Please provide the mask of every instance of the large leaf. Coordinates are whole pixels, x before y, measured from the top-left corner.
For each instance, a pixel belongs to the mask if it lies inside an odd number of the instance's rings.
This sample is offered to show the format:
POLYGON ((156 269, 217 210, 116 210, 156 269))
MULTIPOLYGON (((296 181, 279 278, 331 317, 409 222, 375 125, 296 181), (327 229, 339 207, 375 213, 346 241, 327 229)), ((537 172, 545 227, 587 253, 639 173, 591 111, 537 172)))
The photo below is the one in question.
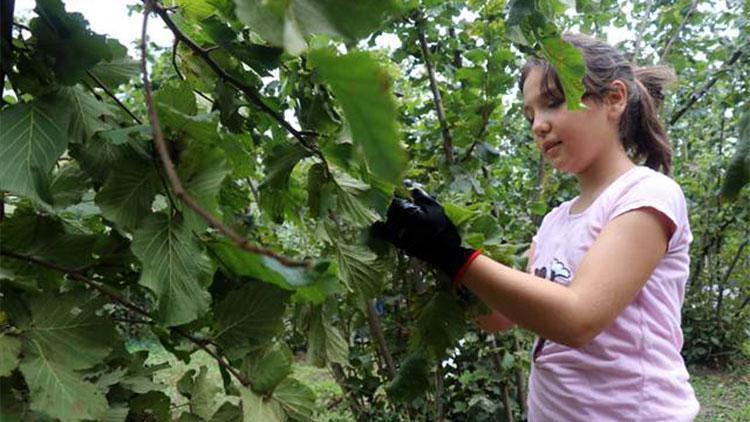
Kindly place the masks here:
POLYGON ((315 33, 323 33, 341 37, 348 41, 353 41, 365 36, 379 27, 387 16, 399 10, 394 0, 361 0, 357 1, 339 0, 273 0, 269 1, 259 0, 235 0, 237 7, 236 12, 239 19, 275 46, 282 46, 292 54, 298 54, 306 49, 305 36, 315 33))
POLYGON ((210 381, 207 376, 208 372, 207 367, 202 365, 199 370, 198 374, 193 379, 194 370, 192 369, 186 372, 178 384, 179 392, 189 398, 191 411, 205 420, 210 420, 213 413, 214 404, 217 396, 221 391, 221 387, 210 381))
POLYGON ((364 52, 357 52, 342 56, 337 56, 329 51, 319 50, 311 53, 310 58, 323 80, 330 85, 336 98, 343 108, 345 116, 350 126, 354 143, 363 151, 368 167, 376 176, 393 184, 400 183, 402 173, 405 167, 405 154, 400 144, 397 126, 397 113, 391 90, 390 78, 375 58, 364 52))
POLYGON ((286 417, 284 411, 278 401, 274 400, 273 398, 263 397, 255 393, 250 388, 240 388, 240 398, 242 405, 243 422, 263 421, 264 422, 286 422, 286 417))
POLYGON ((446 356, 446 350, 456 344, 466 331, 466 318, 462 307, 456 295, 440 291, 434 295, 421 312, 417 321, 415 333, 411 339, 410 350, 421 350, 429 359, 440 361, 446 356))
POLYGON ((750 182, 750 108, 741 115, 738 126, 739 133, 736 150, 726 174, 722 188, 722 196, 731 200, 735 199, 743 187, 750 182))
MULTIPOLYGON (((219 208, 218 195, 223 181, 229 172, 226 158, 224 152, 219 148, 200 145, 192 145, 181 155, 178 174, 187 193, 205 210, 221 221, 221 212, 219 208)), ((208 227, 208 223, 181 202, 177 205, 183 212, 186 227, 197 232, 202 232, 208 227)))
POLYGON ((264 345, 283 330, 283 318, 289 293, 272 285, 258 282, 251 282, 228 294, 215 308, 214 313, 216 324, 214 330, 214 338, 227 349, 244 350, 250 350, 264 345))
MULTIPOLYGON (((112 89, 129 81, 139 74, 140 68, 140 63, 136 60, 132 59, 127 55, 128 49, 116 40, 108 39, 106 41, 112 57, 111 59, 105 59, 94 66, 90 71, 97 79, 107 87, 112 89)), ((96 85, 96 80, 91 82, 96 85)))
POLYGON ((426 392, 429 387, 429 365, 428 361, 421 351, 415 351, 405 358, 401 363, 397 376, 390 382, 386 388, 389 396, 395 401, 406 402, 410 401, 420 396, 426 392))
POLYGON ((539 40, 544 57, 554 68, 559 77, 566 100, 568 110, 578 110, 582 108, 581 99, 585 91, 583 80, 586 70, 586 64, 580 51, 571 44, 559 37, 544 37, 539 40))
POLYGON ((226 241, 215 241, 207 243, 209 248, 227 270, 236 275, 250 278, 272 284, 286 290, 295 291, 294 298, 320 304, 325 298, 339 290, 339 284, 336 279, 336 267, 329 262, 322 261, 310 268, 284 266, 274 259, 266 256, 249 253, 226 241))
POLYGON ((164 214, 153 214, 144 220, 140 228, 134 232, 131 248, 134 254, 142 262, 143 267, 139 283, 155 293, 157 301, 159 318, 168 326, 184 324, 197 318, 207 312, 210 302, 210 297, 205 287, 212 272, 210 262, 197 243, 191 232, 187 230, 181 222, 164 214))
POLYGON ((269 213, 274 222, 279 223, 283 222, 286 208, 293 207, 287 193, 289 181, 294 167, 303 159, 312 154, 299 143, 280 143, 273 146, 264 159, 266 167, 266 178, 259 188, 261 199, 261 205, 265 211, 269 213))
POLYGON ((280 383, 292 372, 293 356, 291 351, 287 345, 283 343, 278 343, 266 350, 261 354, 249 355, 246 362, 244 371, 251 383, 251 387, 255 392, 263 395, 267 395, 273 392, 280 383))
POLYGON ((44 347, 39 345, 37 341, 33 340, 27 343, 23 360, 20 365, 20 369, 30 390, 31 404, 31 409, 64 421, 91 420, 102 420, 107 412, 108 406, 104 392, 75 372, 69 367, 51 360, 53 356, 48 354, 44 347))
POLYGON ((330 319, 330 317, 325 305, 313 308, 309 321, 308 342, 308 356, 311 360, 313 364, 319 367, 324 367, 329 363, 338 363, 344 365, 348 363, 348 344, 341 332, 330 319))
POLYGON ((67 85, 73 85, 85 77, 85 72, 102 60, 108 60, 112 58, 112 53, 109 49, 105 37, 91 32, 88 28, 88 23, 80 13, 67 13, 61 0, 37 0, 35 10, 40 17, 31 20, 29 26, 36 42, 37 47, 53 58, 53 63, 52 67, 58 80, 67 85))
POLYGON ((151 212, 151 205, 156 194, 160 188, 159 177, 154 162, 142 158, 134 153, 127 153, 124 157, 116 161, 104 185, 95 198, 96 203, 102 211, 103 216, 125 228, 135 228, 140 226, 143 221, 151 212))
POLYGON ((0 122, 2 122, 2 134, 0 138, 0 189, 9 191, 20 195, 38 198, 44 196, 40 190, 48 173, 59 157, 65 151, 67 144, 67 122, 55 114, 51 114, 48 108, 43 107, 42 103, 36 101, 31 103, 21 103, 8 107, 0 112, 0 122))
POLYGON ((316 408, 315 403, 316 398, 314 393, 310 388, 294 378, 288 377, 274 390, 274 397, 280 404, 289 417, 298 421, 311 421, 316 408))
POLYGON ((96 314, 105 302, 100 298, 93 297, 85 291, 74 291, 63 295, 49 294, 31 298, 30 305, 32 319, 28 326, 24 328, 24 337, 33 344, 40 357, 62 366, 68 370, 77 370, 90 368, 100 363, 111 351, 116 342, 117 335, 112 322, 96 314))
POLYGON ((356 292, 360 296, 363 304, 367 300, 371 299, 378 295, 382 289, 384 270, 383 266, 375 253, 367 247, 363 245, 350 245, 340 242, 336 246, 340 275, 349 288, 356 292))
POLYGON ((0 337, 0 377, 8 377, 14 369, 19 365, 19 356, 21 349, 21 341, 17 338, 3 333, 0 337))
POLYGON ((109 129, 109 125, 104 122, 101 118, 104 116, 114 116, 113 107, 98 100, 90 94, 84 91, 79 86, 74 87, 65 87, 60 90, 59 95, 64 105, 69 109, 71 116, 68 132, 71 142, 84 142, 89 140, 96 132, 109 129))

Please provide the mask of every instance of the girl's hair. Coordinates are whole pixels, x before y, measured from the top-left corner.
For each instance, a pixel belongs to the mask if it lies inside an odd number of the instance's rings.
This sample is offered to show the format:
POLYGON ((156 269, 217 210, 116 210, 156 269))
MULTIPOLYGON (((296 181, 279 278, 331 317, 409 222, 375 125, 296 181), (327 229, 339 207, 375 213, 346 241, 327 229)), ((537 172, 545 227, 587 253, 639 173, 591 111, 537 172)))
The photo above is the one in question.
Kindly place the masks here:
MULTIPOLYGON (((666 131, 659 120, 658 111, 664 99, 663 88, 676 80, 672 70, 663 66, 637 68, 632 64, 617 50, 607 43, 585 35, 575 34, 565 34, 562 38, 581 51, 586 64, 587 70, 584 78, 585 94, 601 101, 612 89, 611 82, 619 79, 626 85, 628 93, 627 105, 619 123, 619 135, 626 150, 637 159, 645 159, 645 165, 669 175, 671 164, 671 152, 666 131)), ((564 101, 560 80, 554 68, 547 62, 532 56, 523 68, 519 85, 520 90, 532 68, 541 68, 543 73, 541 91, 545 96, 564 101)))

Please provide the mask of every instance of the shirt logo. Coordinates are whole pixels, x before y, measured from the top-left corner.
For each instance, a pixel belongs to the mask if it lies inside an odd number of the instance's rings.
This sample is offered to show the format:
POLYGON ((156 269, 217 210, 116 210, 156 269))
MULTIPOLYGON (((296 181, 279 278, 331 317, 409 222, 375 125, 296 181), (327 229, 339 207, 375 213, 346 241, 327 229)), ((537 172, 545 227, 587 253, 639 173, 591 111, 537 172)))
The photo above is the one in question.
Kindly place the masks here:
POLYGON ((554 282, 560 280, 569 282, 572 275, 571 271, 563 262, 556 258, 553 258, 553 262, 548 268, 544 266, 534 269, 534 275, 543 278, 548 279, 554 282))

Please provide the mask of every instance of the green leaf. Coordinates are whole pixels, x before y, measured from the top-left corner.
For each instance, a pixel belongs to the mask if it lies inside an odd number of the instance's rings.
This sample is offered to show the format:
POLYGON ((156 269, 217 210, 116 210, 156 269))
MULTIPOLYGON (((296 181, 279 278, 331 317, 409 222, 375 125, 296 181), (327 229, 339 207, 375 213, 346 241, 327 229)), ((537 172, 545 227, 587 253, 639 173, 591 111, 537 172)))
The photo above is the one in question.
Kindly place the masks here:
POLYGON ((343 110, 351 129, 354 144, 363 151, 368 167, 378 177, 395 185, 399 183, 406 164, 406 156, 400 144, 397 123, 397 113, 391 90, 391 82, 388 75, 375 58, 364 52, 357 52, 342 56, 338 56, 328 51, 318 50, 310 53, 310 59, 324 81, 330 85, 343 110))
POLYGON ((313 364, 319 367, 324 367, 329 363, 338 363, 344 365, 348 364, 348 345, 340 331, 333 323, 328 316, 325 305, 314 307, 311 313, 309 325, 308 340, 308 356, 312 361, 313 364))
POLYGON ((0 377, 8 377, 14 369, 19 365, 19 356, 21 349, 21 341, 17 338, 3 333, 0 337, 0 377))
POLYGON ((117 334, 111 321, 96 315, 105 302, 101 298, 93 297, 85 291, 77 290, 63 295, 49 294, 32 297, 29 302, 32 318, 23 335, 30 342, 34 344, 33 349, 38 349, 40 356, 70 370, 78 370, 90 368, 100 363, 111 351, 117 340, 117 334))
POLYGON ((289 1, 273 0, 269 1, 257 0, 235 0, 237 17, 274 46, 283 46, 290 54, 297 55, 306 49, 305 36, 315 33, 327 34, 341 37, 347 41, 354 41, 367 35, 379 27, 388 15, 394 14, 399 10, 394 0, 362 0, 358 1, 336 0, 293 0, 289 1))
POLYGON ((378 295, 382 289, 384 280, 384 269, 382 264, 377 255, 367 247, 363 245, 349 245, 345 243, 338 242, 336 245, 338 264, 341 277, 347 286, 358 294, 363 303, 367 300, 371 299, 378 295))
POLYGON ((286 421, 285 413, 279 402, 271 398, 261 396, 255 393, 250 388, 240 388, 240 398, 242 405, 242 409, 243 421, 284 422, 286 421))
MULTIPOLYGON (((205 420, 209 420, 213 413, 214 404, 217 396, 221 391, 221 387, 208 380, 208 373, 206 365, 201 365, 197 376, 193 379, 192 377, 195 371, 192 369, 184 374, 180 382, 187 381, 182 384, 187 384, 186 388, 178 390, 184 395, 189 398, 191 411, 205 420)), ((180 385, 178 382, 178 389, 180 385)))
POLYGON ((425 393, 429 387, 429 366, 428 361, 420 351, 415 351, 410 354, 401 363, 397 376, 387 385, 386 390, 388 394, 394 401, 403 402, 408 402, 417 398, 425 393))
MULTIPOLYGON (((221 212, 219 208, 218 196, 222 183, 229 172, 226 157, 222 150, 218 148, 191 144, 189 148, 183 152, 180 158, 180 164, 177 170, 184 187, 187 192, 202 208, 210 213, 220 221, 222 220, 221 212)), ((177 208, 183 211, 186 227, 195 232, 202 232, 208 227, 208 223, 180 201, 177 208)))
POLYGON ((88 177, 83 172, 77 163, 74 162, 69 164, 61 166, 58 171, 54 172, 49 189, 53 199, 53 205, 56 207, 64 207, 76 204, 80 202, 85 192, 89 189, 90 182, 88 177))
POLYGON ((299 421, 312 421, 312 417, 316 409, 315 403, 316 399, 314 392, 308 387, 297 380, 288 376, 276 389, 272 396, 279 402, 286 413, 291 419, 299 421))
POLYGON ((750 182, 750 110, 746 110, 740 117, 738 127, 738 138, 736 150, 727 170, 722 189, 721 195, 725 198, 731 200, 736 199, 741 189, 750 182))
POLYGON ((0 118, 3 128, 0 138, 0 189, 10 191, 17 194, 34 198, 40 198, 44 196, 42 189, 46 176, 59 157, 67 148, 66 124, 59 116, 51 114, 39 101, 28 103, 18 103, 0 111, 0 118))
POLYGON ((70 367, 52 360, 54 351, 49 351, 35 340, 31 340, 26 343, 24 350, 24 357, 19 367, 29 388, 31 400, 31 409, 45 414, 51 417, 66 421, 89 420, 101 420, 108 410, 108 404, 103 391, 84 379, 70 367))
POLYGON ((58 80, 62 83, 68 85, 74 85, 86 76, 85 72, 101 61, 111 59, 113 54, 109 49, 105 37, 91 32, 88 28, 88 23, 80 13, 67 13, 62 2, 58 0, 37 0, 35 10, 40 17, 32 19, 29 24, 37 48, 53 58, 52 68, 58 80))
POLYGON ((410 349, 422 351, 429 359, 440 361, 446 356, 446 350, 454 346, 466 331, 466 317, 457 296, 441 291, 432 297, 425 307, 421 311, 417 321, 415 334, 411 338, 410 349))
POLYGON ((154 101, 157 106, 162 107, 168 107, 177 112, 187 115, 196 115, 198 111, 195 95, 190 86, 186 81, 170 81, 159 88, 154 94, 154 101))
POLYGON ((96 132, 109 129, 109 125, 104 122, 101 118, 104 116, 114 116, 114 112, 113 107, 98 100, 90 94, 86 92, 81 88, 77 87, 65 87, 60 90, 58 95, 62 102, 69 110, 71 114, 71 120, 69 126, 68 134, 72 142, 87 142, 96 132))
POLYGON ((582 96, 585 92, 585 87, 583 83, 583 78, 586 72, 586 64, 580 51, 571 44, 559 37, 544 37, 539 40, 542 47, 542 51, 545 58, 554 68, 559 77, 566 100, 568 110, 579 110, 583 108, 581 101, 582 96))
POLYGON ((369 185, 342 172, 334 172, 334 178, 336 187, 335 192, 339 211, 346 216, 357 225, 368 226, 380 218, 377 212, 367 206, 361 199, 370 189, 369 185))
POLYGON ((159 318, 167 326, 180 325, 192 321, 201 316, 208 310, 210 299, 205 287, 212 273, 210 261, 204 254, 191 233, 180 221, 163 214, 153 214, 146 218, 139 229, 134 232, 131 248, 134 254, 144 264, 139 283, 148 288, 156 295, 159 318))
MULTIPOLYGON (((111 59, 105 59, 94 66, 90 71, 99 81, 107 87, 113 89, 128 82, 140 73, 140 63, 136 60, 130 58, 127 53, 128 49, 116 40, 112 39, 107 39, 106 41, 112 57, 111 59)), ((96 81, 90 80, 91 85, 97 85, 96 81)))
POLYGON ((450 203, 444 203, 444 210, 449 219, 458 227, 462 226, 462 225, 476 216, 475 212, 467 208, 464 208, 454 204, 450 203))
POLYGON ((289 295, 287 291, 266 283, 251 282, 236 290, 231 292, 215 307, 214 314, 215 319, 214 336, 218 343, 227 349, 248 350, 265 345, 283 330, 283 316, 289 295))
POLYGON ((263 395, 268 395, 273 392, 276 388, 292 371, 293 356, 291 351, 287 345, 283 343, 278 343, 262 353, 257 355, 250 355, 246 358, 245 369, 244 371, 250 381, 252 390, 257 393, 263 395))
POLYGON ((143 159, 135 153, 127 152, 125 156, 115 162, 104 185, 95 198, 96 203, 102 211, 103 216, 124 228, 133 228, 140 227, 144 220, 151 212, 151 207, 154 197, 160 188, 160 180, 153 162, 143 159))
POLYGON ((295 166, 303 159, 311 155, 309 151, 298 143, 281 143, 272 147, 269 154, 264 159, 266 170, 266 180, 259 186, 261 205, 265 211, 269 213, 274 222, 279 224, 284 221, 285 213, 286 209, 293 206, 288 196, 288 187, 290 178, 295 166))

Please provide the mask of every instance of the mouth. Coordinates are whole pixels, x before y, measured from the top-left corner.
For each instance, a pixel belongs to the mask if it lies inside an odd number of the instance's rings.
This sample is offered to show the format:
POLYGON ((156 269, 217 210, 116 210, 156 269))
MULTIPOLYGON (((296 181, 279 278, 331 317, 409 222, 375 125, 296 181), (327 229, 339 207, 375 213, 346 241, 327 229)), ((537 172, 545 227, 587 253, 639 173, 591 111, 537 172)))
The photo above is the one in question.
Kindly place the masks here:
POLYGON ((550 150, 562 144, 562 142, 560 141, 550 141, 552 142, 547 142, 543 144, 543 152, 546 153, 550 150))

